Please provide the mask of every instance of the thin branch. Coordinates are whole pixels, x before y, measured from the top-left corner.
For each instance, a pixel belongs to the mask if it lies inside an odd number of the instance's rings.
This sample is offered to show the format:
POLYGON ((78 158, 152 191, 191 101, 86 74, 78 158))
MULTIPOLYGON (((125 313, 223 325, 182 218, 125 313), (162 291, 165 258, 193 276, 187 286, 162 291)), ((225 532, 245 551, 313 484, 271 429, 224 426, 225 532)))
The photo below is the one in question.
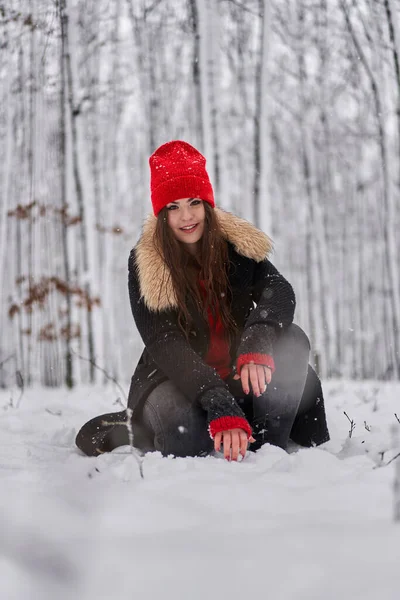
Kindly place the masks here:
POLYGON ((390 459, 385 465, 386 466, 387 466, 397 459, 398 458, 400 457, 400 451, 399 453, 390 459))
POLYGON ((394 415, 396 419, 399 423, 400 425, 400 419, 396 413, 394 413, 394 415))
POLYGON ((16 373, 16 379, 17 385, 20 390, 20 395, 16 403, 16 408, 19 408, 24 392, 25 387, 24 382, 23 376, 19 370, 17 370, 16 373))
POLYGON ((225 0, 232 4, 249 13, 255 16, 259 17, 263 16, 260 13, 255 11, 251 9, 243 3, 242 3, 237 0, 225 0))
POLYGON ((345 416, 346 416, 350 423, 349 438, 351 438, 356 425, 356 423, 351 419, 350 418, 345 411, 343 411, 345 416))
POLYGON ((2 361, 0 363, 0 368, 10 360, 15 357, 15 353, 12 354, 8 357, 2 361))
POLYGON ((71 353, 75 355, 78 358, 85 361, 90 363, 93 366, 99 370, 105 375, 107 379, 111 381, 117 386, 124 398, 127 403, 127 398, 125 393, 123 389, 117 380, 112 376, 107 373, 102 367, 98 366, 94 360, 89 358, 83 357, 72 350, 71 349, 71 353))
POLYGON ((143 468, 143 459, 136 449, 133 444, 133 437, 132 420, 131 422, 132 414, 132 409, 128 408, 126 410, 127 417, 127 421, 110 421, 102 420, 101 423, 102 426, 113 426, 118 425, 125 426, 128 431, 129 443, 132 456, 134 457, 138 465, 141 478, 144 479, 143 468))
POLYGON ((62 416, 62 411, 60 410, 56 410, 54 411, 48 408, 45 408, 45 411, 50 414, 54 416, 62 416))
POLYGON ((124 404, 122 402, 120 398, 118 397, 114 402, 113 404, 115 405, 119 405, 120 406, 124 409, 126 408, 124 404))
POLYGON ((363 64, 371 85, 377 115, 379 115, 382 111, 380 96, 379 96, 377 83, 361 44, 356 34, 351 21, 348 7, 345 0, 340 0, 347 27, 355 48, 357 56, 361 62, 363 64))
POLYGON ((147 15, 151 13, 154 10, 161 4, 161 0, 154 0, 152 4, 149 5, 151 6, 146 7, 145 5, 144 9, 143 14, 144 19, 146 19, 147 15))

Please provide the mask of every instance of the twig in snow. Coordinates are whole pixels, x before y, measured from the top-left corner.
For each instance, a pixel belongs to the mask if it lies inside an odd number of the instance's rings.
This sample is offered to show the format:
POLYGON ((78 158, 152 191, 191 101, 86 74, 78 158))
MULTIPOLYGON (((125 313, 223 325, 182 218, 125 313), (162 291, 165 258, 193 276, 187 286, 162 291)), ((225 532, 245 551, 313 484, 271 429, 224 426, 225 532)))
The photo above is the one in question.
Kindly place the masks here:
POLYGON ((373 412, 377 412, 378 408, 378 401, 379 389, 378 387, 374 387, 372 390, 372 396, 374 401, 373 404, 372 410, 373 412))
POLYGON ((388 466, 389 465, 393 462, 398 458, 400 457, 400 452, 397 454, 388 461, 384 466, 388 466))
MULTIPOLYGON (((129 407, 126 410, 127 417, 127 421, 112 422, 102 421, 102 425, 123 425, 127 427, 129 440, 129 444, 131 449, 131 453, 134 457, 138 464, 140 476, 144 480, 143 467, 143 460, 133 445, 133 433, 131 419, 132 415, 132 411, 129 407)), ((94 360, 80 356, 80 355, 73 351, 72 351, 77 357, 88 362, 103 373, 108 379, 114 382, 121 392, 126 402, 127 402, 127 398, 124 391, 117 380, 106 372, 102 367, 98 366, 94 360)), ((121 402, 119 397, 116 402, 121 402)))
POLYGON ((356 423, 351 419, 350 418, 345 411, 343 411, 345 416, 346 416, 350 423, 349 438, 353 437, 352 436, 352 434, 356 426, 356 423))
POLYGON ((48 408, 45 408, 45 411, 54 416, 62 416, 62 411, 60 410, 53 411, 48 408))
POLYGON ((115 402, 112 404, 117 405, 121 406, 124 410, 125 409, 125 405, 124 405, 119 397, 114 401, 115 402))
MULTIPOLYGON (((19 397, 15 405, 16 408, 18 408, 22 399, 24 391, 24 381, 23 377, 21 373, 17 368, 15 372, 16 379, 16 383, 17 387, 21 390, 20 393, 19 397)), ((4 360, 0 362, 0 369, 2 368, 4 364, 5 364, 12 359, 16 360, 16 355, 17 354, 13 353, 5 359, 4 360)), ((11 397, 9 405, 12 407, 14 406, 13 400, 11 397)))
POLYGON ((20 371, 18 369, 16 372, 16 382, 19 389, 21 390, 20 395, 16 403, 16 408, 19 408, 24 392, 24 380, 22 375, 20 371))
POLYGON ((366 421, 364 421, 364 425, 365 429, 369 432, 371 431, 371 427, 368 425, 367 425, 366 421))
POLYGON ((396 413, 394 413, 394 415, 396 419, 399 423, 400 425, 400 419, 396 413))
MULTIPOLYGON (((400 457, 400 452, 393 456, 387 463, 376 465, 372 468, 375 469, 388 466, 400 457)), ((381 459, 382 461, 385 453, 385 452, 381 452, 380 455, 381 455, 381 459)), ((399 463, 400 465, 400 460, 399 463)))
POLYGON ((103 368, 96 364, 94 360, 89 358, 83 357, 72 350, 71 351, 72 353, 80 359, 90 363, 93 366, 99 370, 105 375, 107 379, 111 381, 117 386, 125 400, 126 402, 127 398, 125 393, 123 389, 115 378, 107 373, 103 368))
POLYGON ((128 436, 131 453, 134 458, 138 464, 140 476, 144 480, 143 467, 143 458, 138 452, 135 448, 133 444, 133 432, 131 419, 132 417, 132 409, 128 408, 126 410, 127 417, 127 421, 115 421, 111 422, 102 420, 101 424, 105 426, 116 425, 121 425, 126 427, 128 432, 128 436))
MULTIPOLYGON (((394 503, 394 522, 400 522, 400 460, 395 463, 395 469, 393 485, 394 503)), ((394 425, 392 428, 393 443, 394 447, 398 447, 400 437, 398 428, 394 425)), ((390 462, 392 462, 400 456, 400 453, 398 453, 390 462)))
MULTIPOLYGON (((88 478, 92 479, 94 475, 93 470, 89 471, 87 475, 88 477, 88 478)), ((100 471, 96 466, 94 469, 95 472, 100 473, 100 471)))

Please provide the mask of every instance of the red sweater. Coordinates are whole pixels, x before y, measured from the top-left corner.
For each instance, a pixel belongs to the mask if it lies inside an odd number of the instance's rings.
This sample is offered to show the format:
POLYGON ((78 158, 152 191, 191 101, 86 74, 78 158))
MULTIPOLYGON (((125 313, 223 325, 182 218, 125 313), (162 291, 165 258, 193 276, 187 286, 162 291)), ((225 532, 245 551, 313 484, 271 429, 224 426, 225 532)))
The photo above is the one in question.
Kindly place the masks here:
POLYGON ((230 364, 231 362, 230 351, 228 337, 224 329, 222 321, 218 312, 215 320, 209 307, 208 316, 210 332, 210 342, 208 351, 205 360, 206 364, 214 368, 223 380, 227 379, 231 372, 230 364))
MULTIPOLYGON (((227 379, 231 373, 231 358, 228 337, 224 328, 222 321, 218 312, 215 319, 212 313, 211 308, 208 308, 208 317, 210 333, 210 339, 209 348, 205 360, 206 364, 214 368, 223 380, 227 379)), ((239 417, 222 417, 211 421, 209 428, 210 434, 213 439, 218 432, 225 431, 229 429, 240 428, 244 430, 250 438, 252 434, 252 430, 246 418, 239 417)), ((237 371, 239 375, 243 365, 252 362, 270 367, 273 372, 274 368, 274 362, 271 356, 258 353, 239 356, 237 362, 237 371)), ((200 282, 202 293, 204 293, 204 284, 200 282)))

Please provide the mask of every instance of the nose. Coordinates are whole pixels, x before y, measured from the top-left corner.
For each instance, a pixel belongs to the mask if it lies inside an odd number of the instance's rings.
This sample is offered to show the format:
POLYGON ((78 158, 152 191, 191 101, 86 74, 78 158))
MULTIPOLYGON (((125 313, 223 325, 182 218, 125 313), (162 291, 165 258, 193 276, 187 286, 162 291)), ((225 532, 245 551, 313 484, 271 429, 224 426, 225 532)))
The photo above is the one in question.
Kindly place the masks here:
POLYGON ((182 222, 189 222, 191 221, 193 217, 192 214, 192 210, 190 206, 191 205, 187 205, 181 208, 181 218, 182 222))

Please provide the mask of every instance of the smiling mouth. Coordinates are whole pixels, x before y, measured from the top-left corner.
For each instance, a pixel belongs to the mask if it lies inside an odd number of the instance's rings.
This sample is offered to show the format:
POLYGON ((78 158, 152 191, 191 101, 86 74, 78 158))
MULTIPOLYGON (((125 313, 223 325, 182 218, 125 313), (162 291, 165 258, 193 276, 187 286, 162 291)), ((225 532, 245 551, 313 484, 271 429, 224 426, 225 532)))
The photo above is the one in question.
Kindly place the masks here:
POLYGON ((194 231, 197 228, 198 224, 199 223, 192 225, 184 227, 185 228, 180 228, 181 231, 185 233, 190 233, 194 231))

